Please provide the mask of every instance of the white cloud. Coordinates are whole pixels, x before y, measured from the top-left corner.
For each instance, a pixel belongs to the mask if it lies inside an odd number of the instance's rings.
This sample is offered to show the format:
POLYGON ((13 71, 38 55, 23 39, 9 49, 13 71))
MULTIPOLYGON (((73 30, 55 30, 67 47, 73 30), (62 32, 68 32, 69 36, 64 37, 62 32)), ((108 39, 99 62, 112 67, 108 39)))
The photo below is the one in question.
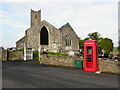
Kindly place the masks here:
POLYGON ((21 23, 8 20, 3 20, 3 18, 0 22, 1 25, 4 24, 8 26, 10 26, 18 28, 27 28, 28 26, 29 25, 25 25, 21 23))
MULTIPOLYGON (((22 21, 18 18, 21 18, 22 20, 23 14, 18 13, 14 12, 16 13, 11 13, 3 11, 0 11, 0 20, 1 18, 0 22, 0 26, 3 25, 5 25, 18 28, 29 28, 27 27, 29 26, 24 23, 26 21, 22 21)), ((27 16, 26 15, 26 17, 27 17, 27 16)))
POLYGON ((117 5, 115 4, 109 4, 107 5, 94 6, 84 9, 85 10, 80 10, 77 14, 77 15, 74 19, 73 17, 74 21, 73 23, 72 21, 72 24, 76 31, 76 33, 78 29, 79 30, 78 34, 81 35, 81 38, 85 38, 88 32, 89 33, 94 32, 96 31, 100 33, 101 35, 101 36, 105 37, 109 37, 109 38, 113 39, 113 40, 115 44, 116 47, 118 44, 118 37, 117 33, 118 29, 117 27, 118 27, 117 21, 118 19, 117 12, 118 14, 117 9, 117 5), (79 27, 77 26, 78 24, 79 26, 79 27), (81 21, 78 21, 79 20, 81 21))

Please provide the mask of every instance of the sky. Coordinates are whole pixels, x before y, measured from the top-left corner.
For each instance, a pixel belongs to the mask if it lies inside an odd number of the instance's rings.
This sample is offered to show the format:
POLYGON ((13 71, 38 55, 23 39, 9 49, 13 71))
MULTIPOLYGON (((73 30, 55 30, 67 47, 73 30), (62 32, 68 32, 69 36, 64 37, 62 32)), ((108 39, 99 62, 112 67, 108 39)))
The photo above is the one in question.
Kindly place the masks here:
POLYGON ((25 35, 25 30, 29 28, 30 28, 30 11, 31 9, 36 10, 41 10, 41 19, 44 20, 45 20, 54 26, 59 29, 62 26, 68 22, 70 22, 69 23, 80 38, 83 39, 87 37, 88 33, 97 32, 102 36, 100 37, 107 37, 113 40, 114 45, 115 47, 118 46, 118 0, 68 0, 70 1, 66 0, 1 0, 0 3, 0 46, 2 46, 5 48, 11 47, 15 47, 16 45, 15 43, 22 37, 25 35))

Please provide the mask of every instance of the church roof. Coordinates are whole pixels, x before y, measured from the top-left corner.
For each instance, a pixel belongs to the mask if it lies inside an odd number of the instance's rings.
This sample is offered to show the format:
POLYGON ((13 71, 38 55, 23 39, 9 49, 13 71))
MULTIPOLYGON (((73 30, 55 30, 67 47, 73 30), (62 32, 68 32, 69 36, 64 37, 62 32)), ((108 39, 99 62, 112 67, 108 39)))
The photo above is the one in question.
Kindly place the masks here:
POLYGON ((23 37, 16 42, 16 43, 26 38, 26 36, 23 36, 23 37))
POLYGON ((66 24, 59 28, 60 31, 64 30, 66 28, 70 28, 77 36, 79 38, 78 36, 73 29, 69 23, 67 22, 66 24))
POLYGON ((69 23, 67 22, 66 24, 59 28, 59 30, 61 30, 65 28, 66 27, 71 27, 69 23))

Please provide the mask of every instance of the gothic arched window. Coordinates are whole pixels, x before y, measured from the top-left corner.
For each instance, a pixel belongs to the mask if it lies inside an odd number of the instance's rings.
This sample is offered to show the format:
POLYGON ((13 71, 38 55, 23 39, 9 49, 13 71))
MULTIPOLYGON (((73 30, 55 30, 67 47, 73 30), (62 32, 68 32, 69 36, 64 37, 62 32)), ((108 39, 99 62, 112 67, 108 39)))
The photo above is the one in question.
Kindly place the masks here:
POLYGON ((66 35, 65 38, 65 45, 67 46, 71 46, 72 41, 71 40, 71 36, 70 35, 66 35))
POLYGON ((49 43, 49 37, 47 28, 44 26, 43 26, 40 33, 40 44, 43 45, 48 45, 49 43))

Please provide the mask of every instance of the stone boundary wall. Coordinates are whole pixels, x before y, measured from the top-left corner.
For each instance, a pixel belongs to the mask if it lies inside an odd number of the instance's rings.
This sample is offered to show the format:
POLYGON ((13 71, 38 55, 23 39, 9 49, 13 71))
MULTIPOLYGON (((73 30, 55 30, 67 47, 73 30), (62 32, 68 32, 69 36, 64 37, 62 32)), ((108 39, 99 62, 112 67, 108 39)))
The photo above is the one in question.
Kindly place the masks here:
POLYGON ((0 49, 0 62, 2 59, 2 55, 3 51, 4 50, 0 49))
POLYGON ((22 51, 9 51, 8 57, 8 61, 17 60, 24 60, 24 52, 22 51))
POLYGON ((1 50, 0 51, 0 61, 7 61, 7 55, 8 51, 3 49, 1 50))
MULTIPOLYGON (((24 51, 16 51, 4 50, 0 50, 0 56, 1 54, 0 61, 6 61, 19 60, 24 60, 24 51)), ((26 51, 26 59, 28 60, 33 59, 33 51, 26 51)))
POLYGON ((110 73, 108 72, 113 73, 119 73, 120 75, 120 69, 119 71, 120 67, 120 61, 106 60, 99 60, 99 67, 100 71, 105 72, 106 72, 110 73))
POLYGON ((2 59, 3 61, 7 61, 7 57, 9 57, 7 55, 8 51, 7 50, 3 50, 2 56, 3 58, 2 59))
POLYGON ((41 55, 40 62, 42 64, 50 65, 61 66, 74 67, 74 60, 80 60, 80 58, 78 58, 67 56, 53 55, 47 55, 43 54, 45 55, 41 55))
MULTIPOLYGON (((40 64, 52 65, 57 66, 62 66, 71 67, 75 67, 74 62, 74 60, 82 60, 82 59, 78 57, 64 56, 51 55, 43 54, 42 56, 41 54, 40 60, 40 64)), ((101 72, 116 73, 120 73, 120 71, 117 69, 120 68, 120 63, 119 65, 118 61, 104 60, 98 60, 99 68, 99 69, 101 72)))

